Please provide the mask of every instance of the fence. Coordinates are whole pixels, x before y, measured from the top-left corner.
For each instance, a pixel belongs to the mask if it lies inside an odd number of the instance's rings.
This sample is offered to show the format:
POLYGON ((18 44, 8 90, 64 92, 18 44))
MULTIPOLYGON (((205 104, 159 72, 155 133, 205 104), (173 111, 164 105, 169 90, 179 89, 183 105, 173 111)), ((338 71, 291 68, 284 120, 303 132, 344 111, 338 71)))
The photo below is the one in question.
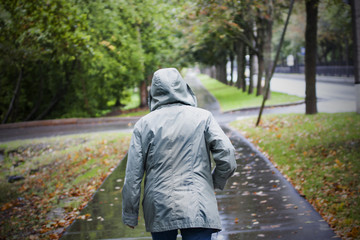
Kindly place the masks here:
MULTIPOLYGON (((352 66, 339 66, 336 65, 332 66, 317 66, 316 68, 316 72, 318 75, 335 76, 348 76, 346 77, 354 76, 354 67, 352 66)), ((305 73, 305 66, 301 65, 297 66, 290 66, 292 67, 284 66, 280 66, 276 67, 275 72, 278 73, 305 73)))

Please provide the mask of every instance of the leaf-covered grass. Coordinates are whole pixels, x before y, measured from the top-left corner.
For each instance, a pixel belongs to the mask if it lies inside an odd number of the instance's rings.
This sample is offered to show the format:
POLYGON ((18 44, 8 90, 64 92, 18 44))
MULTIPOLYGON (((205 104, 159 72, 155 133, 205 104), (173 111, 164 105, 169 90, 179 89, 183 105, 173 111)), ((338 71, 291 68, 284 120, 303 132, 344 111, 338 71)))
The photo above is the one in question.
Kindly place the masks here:
POLYGON ((80 211, 87 203, 104 180, 124 157, 129 146, 130 134, 118 133, 94 133, 86 134, 8 142, 0 145, 0 149, 4 154, 4 159, 1 163, 0 170, 0 210, 0 239, 58 239, 64 229, 79 215, 80 211), (26 179, 11 183, 7 182, 8 176, 21 176, 26 179))
POLYGON ((293 184, 298 191, 308 200, 343 239, 360 239, 360 233, 360 131, 360 115, 353 113, 339 113, 333 114, 301 115, 297 114, 279 115, 270 115, 264 116, 260 126, 255 128, 256 118, 246 118, 230 124, 241 132, 264 152, 278 168, 293 184))
MULTIPOLYGON (((222 111, 226 111, 238 109, 243 108, 253 107, 257 107, 261 106, 262 100, 262 95, 257 97, 254 88, 254 93, 249 95, 246 91, 245 93, 240 89, 235 88, 237 87, 227 85, 220 82, 205 75, 200 74, 198 76, 200 80, 207 90, 219 101, 222 111)), ((297 102, 303 100, 303 98, 296 96, 283 93, 275 92, 271 92, 271 99, 266 101, 266 106, 286 103, 290 103, 297 102)))

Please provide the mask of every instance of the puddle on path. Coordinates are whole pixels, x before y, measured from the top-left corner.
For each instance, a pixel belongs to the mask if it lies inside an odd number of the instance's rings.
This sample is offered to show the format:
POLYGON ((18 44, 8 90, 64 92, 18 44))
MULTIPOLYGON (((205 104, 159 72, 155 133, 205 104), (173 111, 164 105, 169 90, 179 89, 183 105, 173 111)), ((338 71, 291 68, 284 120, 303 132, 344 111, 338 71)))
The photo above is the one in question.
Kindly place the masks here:
POLYGON ((67 240, 72 239, 76 240, 89 239, 151 239, 151 235, 145 231, 145 225, 142 216, 139 221, 139 226, 133 230, 126 226, 122 222, 122 194, 121 194, 123 185, 127 158, 125 157, 116 169, 111 174, 97 192, 92 200, 81 213, 81 215, 90 214, 90 218, 86 220, 77 219, 66 232, 61 239, 67 240))

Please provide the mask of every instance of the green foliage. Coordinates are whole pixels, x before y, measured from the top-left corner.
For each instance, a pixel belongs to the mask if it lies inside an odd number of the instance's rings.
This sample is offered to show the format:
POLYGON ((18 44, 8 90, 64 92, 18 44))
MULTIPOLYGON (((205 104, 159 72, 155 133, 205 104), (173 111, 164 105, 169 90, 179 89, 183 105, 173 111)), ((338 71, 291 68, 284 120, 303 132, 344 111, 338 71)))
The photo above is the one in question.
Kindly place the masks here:
MULTIPOLYGON (((335 61, 340 62, 345 62, 352 59, 352 54, 349 54, 352 48, 351 11, 350 5, 340 0, 325 0, 320 2, 319 6, 318 31, 318 61, 321 63, 330 63, 335 61)), ((298 63, 302 64, 304 60, 300 54, 300 48, 305 46, 305 39, 304 37, 306 22, 305 6, 304 1, 295 1, 295 5, 285 37, 281 53, 281 57, 285 63, 286 56, 291 54, 297 58, 298 63)), ((283 22, 286 17, 284 13, 282 18, 277 21, 274 27, 273 45, 277 45, 281 35, 281 31, 283 27, 283 22)))
MULTIPOLYGON (((272 5, 273 1, 196 1, 128 0, 91 1, 85 0, 42 0, 36 1, 16 0, 3 0, 0 4, 0 64, 2 71, 0 78, 0 118, 2 122, 11 122, 49 118, 80 117, 98 116, 126 102, 128 90, 138 86, 144 80, 149 81, 153 72, 160 67, 176 67, 180 69, 195 61, 208 65, 224 65, 228 58, 234 58, 239 42, 243 42, 251 52, 262 55, 264 38, 254 31, 255 24, 259 30, 263 20, 274 24, 274 38, 277 43, 278 26, 282 27, 282 21, 275 21, 280 14, 286 12, 288 2, 278 1, 272 5)), ((349 7, 339 0, 334 1, 324 1, 320 7, 319 35, 321 58, 325 61, 334 56, 340 59, 345 59, 347 54, 340 54, 351 51, 349 7)), ((292 17, 293 24, 289 28, 283 57, 291 53, 296 54, 304 42, 302 24, 304 13, 303 3, 299 2, 292 17)))
POLYGON ((353 58, 353 54, 351 54, 351 50, 353 43, 352 38, 351 9, 349 4, 339 0, 333 1, 326 1, 319 5, 319 21, 318 40, 319 48, 318 53, 320 60, 320 62, 325 63, 337 61, 340 62, 346 62, 353 58))
POLYGON ((271 27, 267 30, 267 21, 271 25, 281 14, 288 6, 288 1, 282 1, 252 1, 248 0, 242 1, 212 1, 198 0, 193 3, 187 3, 185 8, 186 16, 182 17, 184 28, 192 35, 187 37, 189 43, 193 46, 189 50, 194 56, 195 60, 208 65, 215 64, 219 59, 219 55, 225 55, 225 59, 230 54, 235 54, 237 48, 233 46, 240 42, 244 44, 258 54, 263 54, 264 34, 269 31, 271 32, 271 27), (262 36, 259 36, 259 32, 255 34, 255 24, 257 29, 263 31, 262 36))
POLYGON ((7 0, 0 3, 0 52, 2 56, 0 60, 0 65, 3 71, 0 77, 0 119, 10 122, 48 118, 75 117, 84 117, 95 116, 111 108, 107 102, 121 102, 126 96, 127 89, 134 87, 149 76, 159 67, 173 66, 178 67, 184 65, 183 59, 176 56, 182 44, 175 32, 177 7, 159 0, 131 1, 119 0, 121 1, 53 0, 27 1, 23 0, 15 1, 7 0), (5 119, 8 112, 9 118, 5 119))
POLYGON ((70 78, 76 62, 77 57, 87 50, 88 42, 89 38, 84 31, 87 27, 84 21, 84 15, 80 14, 79 8, 74 7, 70 1, 58 0, 52 1, 3 1, 0 6, 1 11, 0 18, 0 24, 1 30, 0 37, 1 43, 0 48, 0 52, 3 57, 0 61, 0 66, 4 70, 0 80, 2 100, 0 102, 1 118, 3 119, 16 85, 18 81, 21 87, 17 95, 18 97, 15 103, 15 108, 11 116, 10 121, 15 121, 19 119, 26 119, 30 114, 32 110, 36 110, 40 113, 46 111, 47 106, 40 102, 55 104, 69 88, 70 78))

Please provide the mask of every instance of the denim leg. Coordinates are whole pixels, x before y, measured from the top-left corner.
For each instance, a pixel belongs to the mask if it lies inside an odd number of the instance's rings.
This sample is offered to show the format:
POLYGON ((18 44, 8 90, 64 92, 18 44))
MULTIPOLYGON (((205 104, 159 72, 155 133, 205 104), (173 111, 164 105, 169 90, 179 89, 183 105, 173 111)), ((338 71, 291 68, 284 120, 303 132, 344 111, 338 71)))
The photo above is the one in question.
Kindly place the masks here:
POLYGON ((152 234, 152 239, 155 240, 176 240, 178 232, 177 228, 176 230, 173 230, 161 232, 154 232, 150 233, 152 234))
POLYGON ((181 229, 181 233, 182 237, 183 240, 211 240, 212 233, 216 232, 217 231, 213 229, 201 228, 188 228, 186 229, 181 229))

